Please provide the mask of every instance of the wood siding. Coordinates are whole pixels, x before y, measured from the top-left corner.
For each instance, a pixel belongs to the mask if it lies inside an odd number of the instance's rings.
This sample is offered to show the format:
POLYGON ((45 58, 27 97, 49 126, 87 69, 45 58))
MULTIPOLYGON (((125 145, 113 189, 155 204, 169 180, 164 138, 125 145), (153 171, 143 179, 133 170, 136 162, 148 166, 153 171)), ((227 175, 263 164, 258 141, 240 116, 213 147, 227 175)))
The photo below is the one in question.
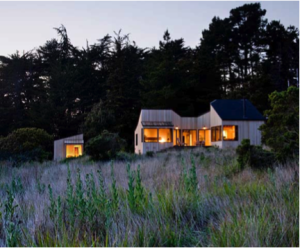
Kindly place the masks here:
MULTIPOLYGON (((264 121, 223 121, 215 110, 211 105, 210 107, 210 112, 204 114, 198 117, 182 117, 180 116, 172 110, 141 110, 141 112, 138 123, 136 129, 134 133, 136 139, 136 133, 138 136, 138 144, 136 147, 136 140, 135 141, 135 153, 139 153, 143 154, 149 151, 154 151, 154 152, 174 146, 175 142, 173 136, 173 143, 146 143, 142 142, 143 128, 141 122, 147 121, 154 122, 172 122, 173 126, 173 130, 177 128, 181 131, 181 135, 180 139, 182 142, 182 130, 186 129, 191 130, 197 130, 197 141, 199 137, 199 130, 205 128, 209 129, 214 126, 221 126, 223 131, 223 125, 238 125, 238 137, 239 137, 238 141, 225 141, 211 142, 211 133, 210 129, 205 135, 206 145, 216 145, 221 148, 232 147, 236 147, 240 144, 241 140, 246 138, 250 140, 251 144, 256 145, 261 145, 261 133, 258 129, 260 125, 264 124, 264 121)), ((158 126, 153 128, 164 128, 158 126)), ((172 134, 174 133, 172 130, 172 134)))
MULTIPOLYGON (((78 134, 80 135, 77 135, 69 137, 54 141, 54 160, 60 160, 66 158, 66 142, 69 144, 84 144, 82 143, 83 139, 83 134, 78 134)), ((82 147, 82 152, 84 152, 84 147, 82 147)))
POLYGON ((203 127, 209 128, 210 126, 210 112, 208 112, 198 117, 197 118, 197 125, 198 129, 203 129, 203 127))

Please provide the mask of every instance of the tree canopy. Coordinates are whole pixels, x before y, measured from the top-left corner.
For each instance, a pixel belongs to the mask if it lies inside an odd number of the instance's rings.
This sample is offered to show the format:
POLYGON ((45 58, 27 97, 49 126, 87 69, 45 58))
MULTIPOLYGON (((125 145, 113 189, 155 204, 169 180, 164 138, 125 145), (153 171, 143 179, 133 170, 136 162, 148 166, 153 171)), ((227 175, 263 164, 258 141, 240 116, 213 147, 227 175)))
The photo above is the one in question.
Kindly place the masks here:
POLYGON ((47 41, 37 49, 21 54, 17 52, 8 56, 0 56, 0 135, 4 136, 16 129, 26 127, 42 128, 57 138, 73 135, 79 132, 87 133, 90 139, 105 130, 119 134, 129 145, 133 146, 133 132, 141 108, 170 108, 184 116, 196 116, 208 110, 210 101, 219 98, 248 98, 261 112, 269 108, 268 95, 275 90, 279 92, 286 90, 289 86, 298 84, 299 45, 299 33, 297 28, 290 26, 286 28, 278 21, 269 21, 265 18, 266 10, 262 9, 259 3, 250 3, 233 9, 226 18, 213 17, 209 27, 203 30, 199 45, 194 48, 187 47, 183 39, 172 39, 171 33, 166 30, 157 48, 141 48, 135 42, 130 40, 130 36, 120 31, 110 35, 105 35, 92 45, 87 42, 85 47, 80 48, 73 46, 64 25, 55 29, 58 37, 47 41))

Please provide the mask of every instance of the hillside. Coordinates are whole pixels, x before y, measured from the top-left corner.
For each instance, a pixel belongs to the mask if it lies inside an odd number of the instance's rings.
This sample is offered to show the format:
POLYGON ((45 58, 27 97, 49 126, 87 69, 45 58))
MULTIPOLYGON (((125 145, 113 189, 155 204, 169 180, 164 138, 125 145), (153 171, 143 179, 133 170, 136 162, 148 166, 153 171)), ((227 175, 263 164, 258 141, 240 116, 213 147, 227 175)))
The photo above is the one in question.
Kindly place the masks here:
POLYGON ((0 236, 0 246, 173 246, 299 246, 299 166, 297 162, 292 162, 287 166, 278 165, 273 169, 258 171, 248 168, 241 171, 236 164, 235 150, 225 150, 197 148, 192 150, 171 151, 156 154, 152 157, 142 156, 138 157, 128 156, 131 160, 129 169, 127 161, 115 161, 112 168, 111 163, 96 163, 83 158, 60 163, 51 162, 26 164, 18 168, 11 167, 10 162, 0 163, 0 199, 1 203, 0 236))

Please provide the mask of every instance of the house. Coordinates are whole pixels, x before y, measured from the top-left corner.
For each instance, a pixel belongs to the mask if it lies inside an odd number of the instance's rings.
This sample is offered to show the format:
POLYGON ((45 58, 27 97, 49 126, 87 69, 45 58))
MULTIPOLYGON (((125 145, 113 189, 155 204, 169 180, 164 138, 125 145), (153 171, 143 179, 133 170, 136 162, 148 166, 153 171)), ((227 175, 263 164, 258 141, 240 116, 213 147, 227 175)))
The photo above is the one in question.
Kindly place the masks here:
POLYGON ((218 99, 210 102, 210 111, 197 117, 182 117, 172 110, 157 110, 143 109, 141 110, 137 126, 134 133, 135 149, 135 153, 139 154, 143 154, 149 151, 155 152, 175 146, 198 146, 196 145, 212 146, 216 145, 221 148, 232 147, 237 147, 243 139, 250 139, 251 144, 256 145, 261 145, 261 134, 259 127, 265 122, 265 117, 254 107, 250 101, 246 99, 228 100, 222 100, 218 99))
POLYGON ((83 134, 73 136, 57 140, 54 141, 54 160, 60 160, 65 158, 76 157, 81 156, 83 153, 83 144, 84 146, 83 134))

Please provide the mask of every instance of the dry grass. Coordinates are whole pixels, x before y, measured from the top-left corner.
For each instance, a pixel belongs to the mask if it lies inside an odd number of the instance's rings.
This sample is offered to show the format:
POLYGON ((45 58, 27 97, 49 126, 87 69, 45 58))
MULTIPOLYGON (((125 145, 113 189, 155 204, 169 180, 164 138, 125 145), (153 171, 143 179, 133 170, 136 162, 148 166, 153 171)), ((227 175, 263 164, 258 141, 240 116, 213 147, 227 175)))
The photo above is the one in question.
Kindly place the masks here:
MULTIPOLYGON (((84 158, 70 161, 66 164, 51 162, 26 164, 18 168, 12 168, 8 162, 0 164, 0 191, 2 224, 0 220, 0 246, 14 244, 20 246, 68 246, 202 246, 299 246, 299 164, 295 162, 286 167, 278 166, 272 171, 255 171, 250 168, 240 171, 237 165, 234 150, 223 150, 198 148, 193 150, 171 151, 164 153, 155 154, 153 158, 142 156, 131 162, 131 171, 136 171, 140 164, 142 185, 145 195, 144 201, 135 199, 136 209, 129 208, 128 175, 126 169, 126 162, 114 161, 114 173, 117 189, 119 205, 116 210, 111 205, 101 210, 96 203, 98 198, 89 198, 85 183, 86 173, 95 176, 96 189, 100 187, 96 172, 101 168, 109 205, 113 198, 111 186, 113 182, 110 163, 91 162, 84 158), (76 174, 78 168, 84 187, 84 204, 92 204, 95 209, 95 227, 91 227, 86 213, 84 221, 80 221, 78 211, 73 227, 69 223, 69 214, 66 199, 68 169, 69 167, 75 196, 76 174), (61 222, 50 219, 50 198, 47 188, 50 184, 52 189, 55 205, 60 195, 62 216, 61 222), (188 190, 184 179, 184 170, 189 175, 192 165, 191 160, 193 156, 197 179, 195 192, 188 190), (9 222, 5 216, 7 212, 7 189, 14 191, 14 205, 18 205, 9 222), (12 185, 12 181, 18 182, 18 178, 21 184, 12 185), (9 223, 13 223, 13 229, 9 230, 9 223)), ((78 201, 74 206, 80 208, 78 201)))

